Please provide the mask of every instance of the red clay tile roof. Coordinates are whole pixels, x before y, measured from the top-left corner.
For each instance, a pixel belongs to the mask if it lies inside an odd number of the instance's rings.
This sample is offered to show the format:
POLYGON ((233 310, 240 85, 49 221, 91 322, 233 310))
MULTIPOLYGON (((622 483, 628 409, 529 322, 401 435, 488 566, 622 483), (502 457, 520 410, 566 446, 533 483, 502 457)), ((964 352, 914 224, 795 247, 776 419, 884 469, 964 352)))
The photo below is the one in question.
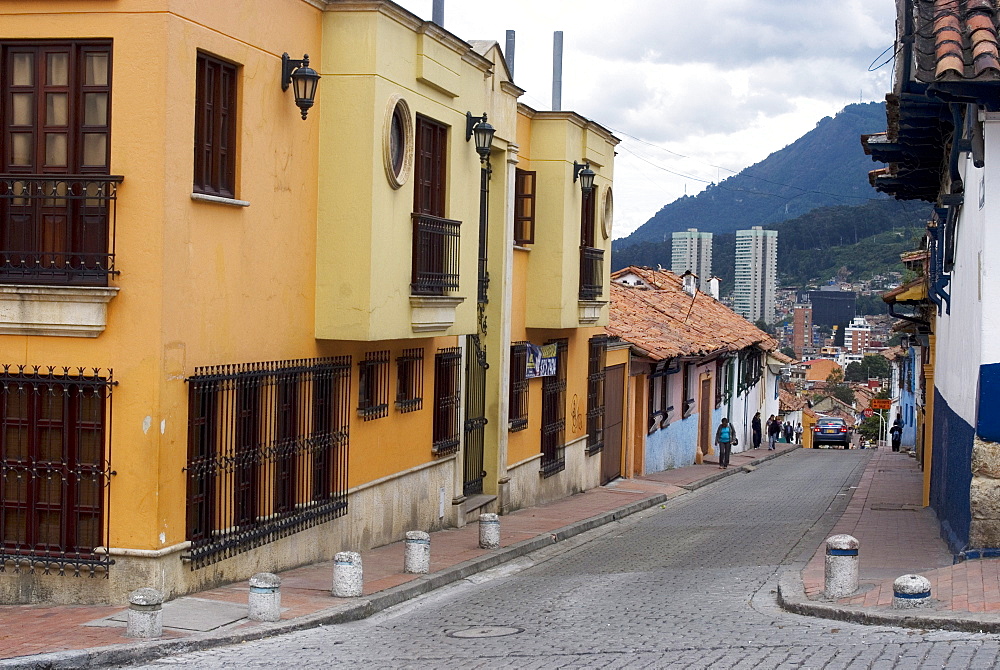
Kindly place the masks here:
POLYGON ((682 356, 697 356, 719 351, 735 352, 756 344, 765 351, 775 351, 777 342, 745 319, 705 293, 698 291, 693 298, 683 290, 680 277, 668 271, 630 266, 612 274, 609 325, 605 328, 609 334, 618 336, 643 350, 651 359, 660 360, 682 356), (618 280, 630 274, 641 280, 639 286, 623 286, 618 280))
POLYGON ((790 412, 804 409, 808 406, 807 400, 783 389, 779 391, 779 409, 783 412, 790 412))
POLYGON ((998 45, 998 21, 997 0, 916 0, 915 50, 917 57, 917 80, 928 83, 939 81, 1000 81, 1000 49, 998 45))

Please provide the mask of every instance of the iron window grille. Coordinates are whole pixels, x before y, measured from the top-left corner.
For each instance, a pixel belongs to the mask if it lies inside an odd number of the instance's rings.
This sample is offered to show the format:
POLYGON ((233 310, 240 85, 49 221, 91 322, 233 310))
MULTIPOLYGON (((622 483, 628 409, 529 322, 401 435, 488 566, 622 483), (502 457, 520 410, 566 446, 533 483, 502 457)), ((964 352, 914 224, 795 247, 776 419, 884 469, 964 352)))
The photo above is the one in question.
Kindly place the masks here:
POLYGON ((109 176, 111 116, 112 45, 109 40, 77 41, 53 40, 12 40, 0 42, 0 91, 4 100, 0 124, 0 283, 107 285, 109 275, 114 273, 114 205, 120 176, 109 176))
POLYGON ((367 352, 364 360, 359 361, 358 408, 358 414, 366 421, 384 417, 388 415, 389 401, 389 364, 390 354, 388 350, 372 352, 367 352))
POLYGON ((543 377, 542 396, 541 449, 542 453, 540 473, 542 477, 549 477, 565 469, 565 456, 564 452, 565 440, 566 370, 566 357, 568 349, 568 343, 566 338, 547 342, 547 344, 557 344, 556 375, 543 377))
POLYGON ((116 383, 110 369, 35 367, 4 365, 0 370, 0 534, 0 572, 64 574, 95 576, 101 571, 106 579, 113 561, 107 549, 111 476, 111 390, 116 383))
POLYGON ((187 481, 187 538, 192 544, 186 558, 195 570, 344 515, 347 509, 351 357, 341 357, 202 367, 189 379, 188 455, 185 470, 187 481))
POLYGON ((738 356, 739 362, 739 380, 737 390, 737 396, 744 395, 757 384, 761 377, 763 372, 763 368, 762 355, 760 350, 754 347, 749 347, 739 352, 738 356))
POLYGON ((529 383, 526 375, 528 351, 527 342, 522 341, 511 344, 511 361, 509 399, 509 431, 514 432, 526 429, 528 425, 528 405, 529 383))
POLYGON ((238 66, 200 51, 197 56, 196 75, 194 171, 193 192, 228 198, 236 198, 237 95, 238 66))
POLYGON ((605 402, 604 398, 607 343, 608 339, 606 335, 598 335, 591 338, 589 342, 588 363, 587 410, 587 454, 592 455, 601 452, 604 446, 605 402))
POLYGON ((435 456, 442 456, 456 453, 460 443, 460 404, 461 348, 439 349, 435 356, 435 390, 432 451, 435 456))
POLYGON ((732 367, 731 360, 727 355, 717 360, 716 365, 716 374, 715 378, 716 382, 715 396, 716 400, 715 406, 718 408, 731 401, 732 391, 732 367))
POLYGON ((585 246, 580 246, 580 281, 579 300, 597 300, 603 292, 603 264, 604 250, 585 246))
POLYGON ((413 228, 411 292, 415 295, 448 295, 459 289, 460 228, 461 222, 423 214, 412 214, 413 228))
POLYGON ((397 386, 395 406, 399 412, 408 412, 422 409, 424 351, 423 347, 404 350, 401 356, 396 359, 397 365, 397 386))
POLYGON ((651 434, 668 425, 671 413, 674 409, 673 405, 669 405, 670 375, 674 374, 680 370, 679 366, 674 363, 672 359, 668 359, 657 364, 649 376, 649 420, 648 433, 651 434))
POLYGON ((514 243, 520 246, 534 243, 535 219, 536 172, 516 169, 515 174, 515 203, 514 226, 514 243))

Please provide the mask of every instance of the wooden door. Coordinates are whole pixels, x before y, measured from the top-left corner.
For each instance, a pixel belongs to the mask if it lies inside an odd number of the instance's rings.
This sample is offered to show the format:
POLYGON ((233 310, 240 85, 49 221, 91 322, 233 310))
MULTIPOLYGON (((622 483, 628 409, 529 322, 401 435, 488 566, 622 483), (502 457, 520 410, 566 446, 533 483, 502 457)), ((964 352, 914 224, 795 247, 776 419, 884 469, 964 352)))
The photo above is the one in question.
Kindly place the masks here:
POLYGON ((604 388, 604 445, 601 457, 601 485, 621 476, 622 472, 623 423, 625 364, 621 364, 606 368, 604 388))
POLYGON ((699 410, 699 441, 700 449, 703 454, 708 454, 712 452, 711 415, 711 379, 706 377, 701 382, 698 412, 699 410))

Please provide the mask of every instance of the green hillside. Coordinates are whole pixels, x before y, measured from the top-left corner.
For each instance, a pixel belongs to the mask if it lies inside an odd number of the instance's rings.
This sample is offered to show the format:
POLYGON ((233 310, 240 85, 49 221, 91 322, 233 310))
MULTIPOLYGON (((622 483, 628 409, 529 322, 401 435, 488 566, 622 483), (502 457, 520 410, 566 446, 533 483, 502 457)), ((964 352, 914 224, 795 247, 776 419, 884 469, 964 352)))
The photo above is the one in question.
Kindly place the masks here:
MULTIPOLYGON (((788 221, 763 227, 778 231, 778 271, 780 285, 798 287, 824 283, 845 268, 852 279, 860 279, 892 269, 900 270, 899 254, 914 248, 930 214, 930 206, 921 202, 908 202, 884 199, 857 206, 823 207, 788 221)), ((616 269, 630 265, 670 268, 670 241, 665 242, 633 244, 612 252, 612 265, 616 269)), ((722 294, 727 294, 732 291, 735 261, 735 232, 713 235, 713 273, 722 279, 722 294)))

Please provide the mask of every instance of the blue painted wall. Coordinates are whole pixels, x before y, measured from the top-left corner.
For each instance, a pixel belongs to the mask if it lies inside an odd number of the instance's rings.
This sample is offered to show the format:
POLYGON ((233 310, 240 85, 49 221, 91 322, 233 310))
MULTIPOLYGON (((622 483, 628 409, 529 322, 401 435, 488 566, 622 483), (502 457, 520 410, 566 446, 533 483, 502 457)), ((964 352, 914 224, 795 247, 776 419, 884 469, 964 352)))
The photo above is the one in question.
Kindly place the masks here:
POLYGON ((979 391, 977 425, 977 433, 984 440, 995 442, 1000 442, 1000 364, 980 365, 979 391))
POLYGON ((899 405, 900 413, 903 423, 903 429, 901 439, 901 445, 910 448, 914 447, 916 443, 916 414, 915 397, 912 391, 909 391, 904 388, 900 392, 900 400, 899 405))
POLYGON ((952 410, 942 395, 935 388, 933 440, 933 456, 931 472, 931 489, 930 502, 941 524, 941 534, 953 552, 957 553, 967 548, 971 520, 970 491, 972 477, 971 464, 974 435, 974 428, 952 410))
POLYGON ((685 419, 676 420, 665 427, 646 437, 644 471, 650 473, 691 465, 695 462, 698 439, 698 424, 699 414, 695 413, 685 419))

